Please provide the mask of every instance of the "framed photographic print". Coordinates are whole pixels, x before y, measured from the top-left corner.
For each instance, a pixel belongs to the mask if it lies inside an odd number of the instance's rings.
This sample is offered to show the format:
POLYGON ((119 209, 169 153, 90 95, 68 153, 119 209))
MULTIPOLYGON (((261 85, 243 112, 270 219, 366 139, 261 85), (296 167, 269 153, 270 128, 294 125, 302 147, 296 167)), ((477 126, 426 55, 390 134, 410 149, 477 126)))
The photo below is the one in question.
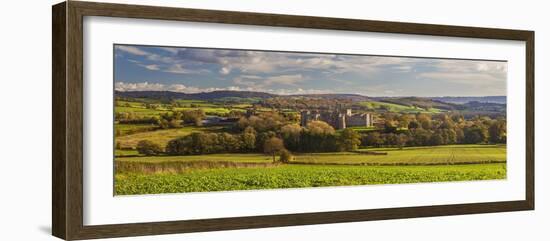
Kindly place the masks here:
POLYGON ((361 221, 528 210, 534 209, 534 32, 530 31, 238 12, 68 1, 53 6, 53 216, 53 235, 69 240, 361 221))

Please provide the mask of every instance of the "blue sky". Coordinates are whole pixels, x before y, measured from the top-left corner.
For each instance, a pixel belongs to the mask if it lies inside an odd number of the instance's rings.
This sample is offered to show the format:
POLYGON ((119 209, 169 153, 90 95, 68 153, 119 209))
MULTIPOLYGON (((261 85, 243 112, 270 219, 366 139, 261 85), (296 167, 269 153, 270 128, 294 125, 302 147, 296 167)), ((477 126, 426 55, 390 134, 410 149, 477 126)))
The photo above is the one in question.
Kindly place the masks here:
POLYGON ((190 93, 205 92, 221 90, 259 91, 280 94, 344 93, 372 96, 479 96, 506 95, 507 62, 398 57, 303 53, 215 49, 121 45, 116 45, 114 50, 115 66, 115 89, 122 91, 163 90, 190 93))

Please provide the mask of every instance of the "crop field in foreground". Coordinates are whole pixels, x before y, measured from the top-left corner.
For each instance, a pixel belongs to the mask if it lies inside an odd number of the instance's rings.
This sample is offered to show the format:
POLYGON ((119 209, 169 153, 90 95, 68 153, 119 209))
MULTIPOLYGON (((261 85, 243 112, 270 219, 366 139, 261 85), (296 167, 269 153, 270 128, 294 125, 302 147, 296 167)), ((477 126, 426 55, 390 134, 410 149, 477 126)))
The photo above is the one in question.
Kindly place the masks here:
POLYGON ((480 180, 502 179, 506 177, 506 147, 502 145, 451 145, 447 146, 395 148, 370 148, 364 151, 386 152, 386 155, 371 155, 354 152, 321 153, 297 155, 291 164, 281 164, 269 165, 273 162, 270 156, 254 153, 195 155, 183 156, 117 157, 116 161, 124 165, 115 175, 116 195, 218 191, 334 186, 408 183, 480 180), (227 162, 235 163, 234 167, 227 167, 227 162), (223 168, 215 163, 225 163, 223 168), (127 170, 149 170, 148 172, 127 170))
POLYGON ((506 164, 501 162, 496 164, 443 165, 421 166, 361 166, 339 165, 301 165, 295 164, 256 168, 222 168, 190 170, 183 173, 158 173, 154 174, 132 173, 119 173, 115 175, 115 189, 116 195, 125 195, 171 193, 221 191, 290 188, 317 187, 358 185, 436 182, 502 179, 506 178, 506 164))

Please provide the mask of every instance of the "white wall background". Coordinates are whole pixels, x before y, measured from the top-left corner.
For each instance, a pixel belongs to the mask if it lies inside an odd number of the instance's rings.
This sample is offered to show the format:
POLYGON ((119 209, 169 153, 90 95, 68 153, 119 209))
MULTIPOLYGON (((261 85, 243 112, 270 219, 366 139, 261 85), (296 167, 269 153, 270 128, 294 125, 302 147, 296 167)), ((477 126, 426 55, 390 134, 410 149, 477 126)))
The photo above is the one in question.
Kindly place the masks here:
MULTIPOLYGON (((550 142, 542 136, 550 134, 549 127, 544 120, 550 117, 550 111, 544 104, 550 100, 548 93, 550 72, 546 67, 550 65, 550 31, 547 23, 550 19, 545 1, 526 0, 509 2, 501 1, 442 1, 438 0, 424 1, 391 0, 379 1, 353 1, 287 0, 267 1, 238 0, 226 1, 204 0, 200 1, 168 0, 161 1, 129 0, 123 2, 199 8, 324 16, 352 18, 505 28, 536 30, 536 149, 540 150, 536 154, 536 211, 398 220, 278 228, 127 238, 119 240, 144 240, 233 241, 260 240, 264 241, 325 240, 493 240, 548 240, 550 236, 547 229, 550 218, 550 175, 546 174, 550 167, 550 161, 544 149, 550 142)), ((3 4, 0 15, 1 36, 0 53, 0 101, 2 108, 0 119, 0 196, 0 240, 57 240, 50 235, 51 203, 51 58, 51 5, 58 1, 9 1, 3 4)))

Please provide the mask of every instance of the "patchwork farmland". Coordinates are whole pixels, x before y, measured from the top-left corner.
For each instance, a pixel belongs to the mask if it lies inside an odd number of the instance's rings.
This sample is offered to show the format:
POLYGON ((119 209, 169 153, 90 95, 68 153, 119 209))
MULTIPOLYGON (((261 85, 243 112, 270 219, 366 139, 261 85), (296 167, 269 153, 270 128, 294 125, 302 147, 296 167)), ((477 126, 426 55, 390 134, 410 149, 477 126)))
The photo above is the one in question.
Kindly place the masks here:
POLYGON ((506 126, 505 104, 491 104, 487 111, 478 105, 474 111, 467 104, 446 103, 440 99, 420 98, 370 98, 362 96, 328 95, 279 96, 257 92, 222 91, 218 92, 182 95, 170 92, 116 92, 114 161, 115 165, 115 191, 117 195, 265 189, 411 183, 506 179, 506 126))

